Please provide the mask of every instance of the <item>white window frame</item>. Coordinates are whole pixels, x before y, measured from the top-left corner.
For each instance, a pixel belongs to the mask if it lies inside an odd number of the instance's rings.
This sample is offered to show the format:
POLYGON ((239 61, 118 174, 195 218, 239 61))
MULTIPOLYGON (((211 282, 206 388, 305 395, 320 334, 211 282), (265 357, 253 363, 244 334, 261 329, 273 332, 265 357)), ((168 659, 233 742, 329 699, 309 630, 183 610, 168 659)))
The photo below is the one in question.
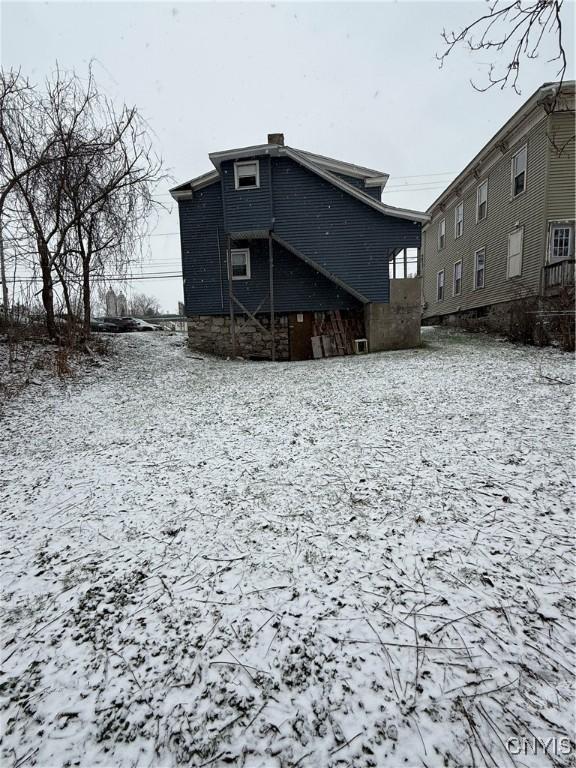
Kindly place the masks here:
POLYGON ((486 179, 477 186, 476 203, 476 224, 486 219, 488 214, 488 179, 486 179), (480 211, 480 192, 483 187, 487 188, 486 189, 486 211, 484 216, 481 219, 479 215, 480 211))
POLYGON ((476 250, 474 254, 474 290, 484 289, 485 285, 486 261, 486 251, 485 246, 481 248, 476 250), (482 275, 482 284, 479 284, 478 277, 479 268, 478 267, 478 257, 479 253, 483 255, 482 275))
POLYGON ((575 222, 568 220, 554 220, 549 222, 548 227, 548 236, 547 259, 547 264, 556 264, 567 259, 569 260, 574 258, 574 252, 575 222), (553 233, 555 229, 569 229, 569 241, 568 256, 558 259, 552 260, 554 241, 553 233))
POLYGON ((250 248, 242 248, 240 249, 230 249, 230 270, 232 274, 231 276, 233 281, 247 280, 251 279, 250 248), (246 258, 246 275, 238 276, 240 275, 234 275, 233 262, 233 255, 243 254, 246 258))
POLYGON ((444 301, 445 295, 445 274, 444 270, 440 270, 437 272, 436 295, 436 301, 439 302, 444 301), (440 298, 440 288, 442 292, 442 294, 440 298), (442 274, 442 280, 439 279, 442 274))
POLYGON ((462 199, 455 207, 454 212, 454 236, 456 240, 463 235, 464 229, 464 203, 462 199), (459 223, 461 226, 461 232, 458 231, 458 227, 459 223), (458 217, 458 212, 461 211, 461 218, 458 217))
POLYGON ((508 238, 507 265, 507 278, 510 279, 521 277, 523 265, 523 238, 524 228, 520 227, 509 233, 508 238), (511 239, 519 234, 520 236, 520 249, 518 254, 511 254, 510 249, 511 239), (510 265, 511 259, 515 256, 519 256, 519 271, 511 275, 510 265))
POLYGON ((516 152, 514 154, 511 159, 511 197, 515 198, 526 192, 527 186, 527 144, 525 144, 516 152), (524 183, 522 191, 515 192, 515 186, 516 177, 520 174, 515 172, 515 168, 514 168, 516 159, 521 153, 525 153, 524 183))
POLYGON ((242 191, 260 188, 259 161, 257 160, 250 160, 248 161, 236 161, 234 164, 234 173, 235 189, 238 191, 242 191), (255 176, 256 182, 254 185, 244 186, 239 186, 239 168, 245 167, 248 166, 255 166, 255 176))
POLYGON ((454 262, 453 269, 453 289, 452 296, 459 296, 462 294, 463 272, 463 263, 462 259, 454 262), (456 291, 456 269, 459 264, 460 268, 460 287, 458 291, 456 291))
POLYGON ((437 238, 438 246, 438 250, 442 250, 446 245, 446 219, 444 218, 439 221, 438 226, 438 234, 437 238))

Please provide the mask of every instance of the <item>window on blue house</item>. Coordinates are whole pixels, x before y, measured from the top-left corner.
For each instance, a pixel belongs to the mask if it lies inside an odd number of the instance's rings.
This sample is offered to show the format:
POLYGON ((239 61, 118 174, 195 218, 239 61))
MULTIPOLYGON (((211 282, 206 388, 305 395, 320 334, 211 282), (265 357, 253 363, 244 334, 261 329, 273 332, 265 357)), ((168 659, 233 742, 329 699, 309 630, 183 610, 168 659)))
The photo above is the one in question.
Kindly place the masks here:
POLYGON ((235 190, 259 188, 259 162, 257 161, 237 161, 234 166, 235 180, 235 190))
POLYGON ((231 252, 231 258, 232 280, 243 280, 250 279, 251 275, 250 266, 250 253, 249 249, 233 249, 231 252))

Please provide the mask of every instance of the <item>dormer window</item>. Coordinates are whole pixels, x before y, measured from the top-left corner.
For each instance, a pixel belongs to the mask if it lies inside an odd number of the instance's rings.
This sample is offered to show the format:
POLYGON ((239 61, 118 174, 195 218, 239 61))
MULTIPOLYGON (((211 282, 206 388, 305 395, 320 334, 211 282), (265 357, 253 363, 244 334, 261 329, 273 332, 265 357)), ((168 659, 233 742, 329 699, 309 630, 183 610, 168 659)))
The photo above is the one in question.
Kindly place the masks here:
POLYGON ((238 190, 259 188, 259 162, 257 161, 237 161, 234 166, 235 184, 235 189, 238 190))

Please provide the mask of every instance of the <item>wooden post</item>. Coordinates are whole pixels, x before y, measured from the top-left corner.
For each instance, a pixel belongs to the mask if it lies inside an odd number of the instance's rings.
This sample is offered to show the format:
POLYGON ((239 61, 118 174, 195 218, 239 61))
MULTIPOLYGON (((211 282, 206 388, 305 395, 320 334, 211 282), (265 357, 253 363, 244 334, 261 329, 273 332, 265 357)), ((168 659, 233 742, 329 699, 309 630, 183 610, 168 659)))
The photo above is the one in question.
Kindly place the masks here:
POLYGON ((276 358, 275 331, 274 293, 273 268, 274 268, 273 253, 273 244, 271 232, 269 232, 268 240, 269 252, 269 274, 270 318, 271 344, 271 358, 274 362, 276 358))
POLYGON ((404 271, 404 278, 407 278, 408 274, 407 275, 408 270, 407 249, 408 248, 404 248, 403 251, 404 271))
POLYGON ((230 329, 232 353, 232 358, 236 357, 236 341, 235 326, 234 303, 233 289, 232 272, 231 247, 230 235, 227 235, 226 256, 227 261, 228 279, 229 306, 230 318, 230 329))

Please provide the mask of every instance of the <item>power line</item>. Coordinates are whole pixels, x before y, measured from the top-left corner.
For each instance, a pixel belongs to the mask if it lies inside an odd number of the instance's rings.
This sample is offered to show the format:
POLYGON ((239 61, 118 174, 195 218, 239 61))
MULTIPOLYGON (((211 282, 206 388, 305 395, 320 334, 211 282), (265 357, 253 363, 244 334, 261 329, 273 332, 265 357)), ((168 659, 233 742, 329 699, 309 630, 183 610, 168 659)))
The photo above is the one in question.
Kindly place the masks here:
POLYGON ((416 193, 421 192, 431 191, 439 189, 444 189, 444 186, 433 186, 435 187, 430 187, 415 189, 404 189, 400 188, 391 190, 384 189, 383 192, 385 194, 390 194, 406 192, 416 193))
POLYGON ((411 184, 401 184, 388 186, 388 184, 384 189, 384 191, 392 190, 407 189, 411 190, 416 191, 421 188, 442 188, 445 186, 444 182, 440 183, 434 183, 431 179, 430 181, 411 184))
MULTIPOLYGON (((90 282, 109 282, 113 281, 124 282, 128 282, 136 280, 149 280, 172 279, 182 279, 182 273, 177 273, 173 274, 169 273, 157 273, 159 274, 154 274, 138 276, 116 276, 92 278, 90 282)), ((39 282, 42 278, 39 276, 31 276, 27 277, 13 278, 7 280, 8 283, 30 283, 39 282)))

